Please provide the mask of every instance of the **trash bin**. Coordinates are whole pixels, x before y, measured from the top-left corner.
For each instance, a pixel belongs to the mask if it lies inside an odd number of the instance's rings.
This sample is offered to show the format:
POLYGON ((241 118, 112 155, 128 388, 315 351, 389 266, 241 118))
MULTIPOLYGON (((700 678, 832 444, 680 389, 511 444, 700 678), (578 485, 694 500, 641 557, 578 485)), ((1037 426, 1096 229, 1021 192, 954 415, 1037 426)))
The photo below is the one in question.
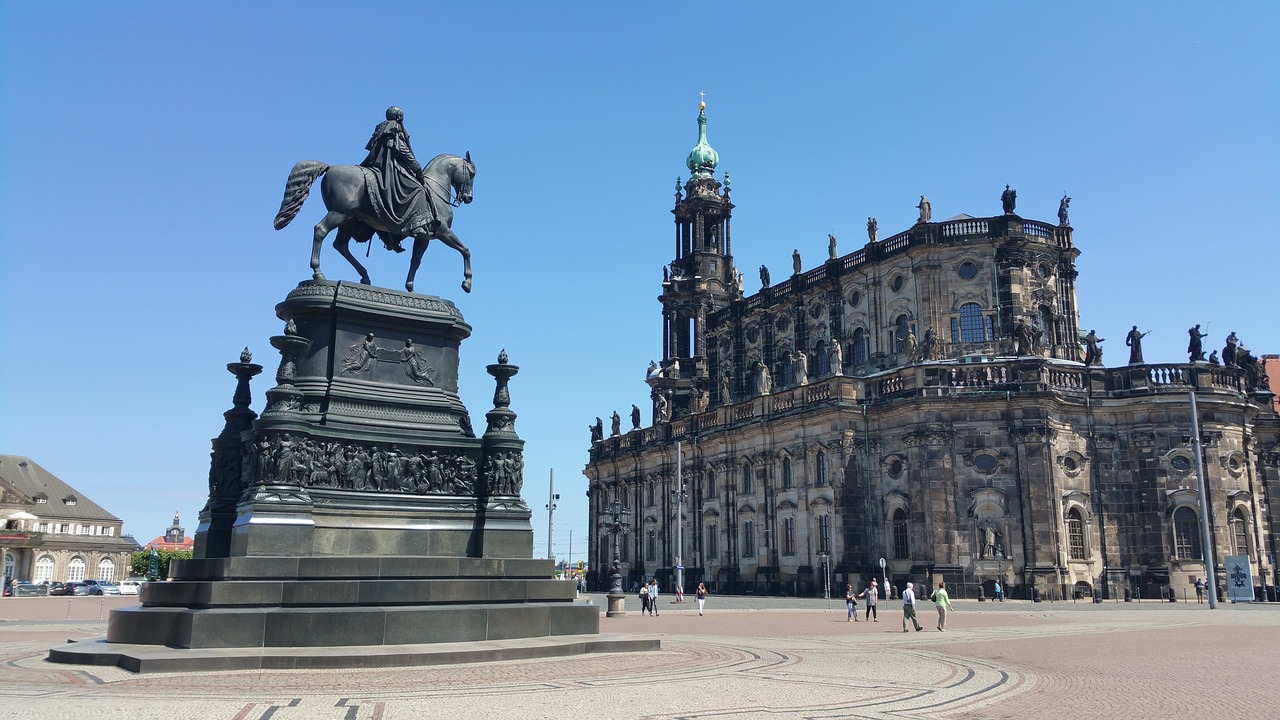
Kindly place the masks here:
POLYGON ((1124 602, 1132 602, 1132 589, 1129 587, 1124 587, 1124 602))
POLYGON ((1032 601, 1035 603, 1040 603, 1042 600, 1041 593, 1038 587, 1033 586, 1032 591, 1032 601))

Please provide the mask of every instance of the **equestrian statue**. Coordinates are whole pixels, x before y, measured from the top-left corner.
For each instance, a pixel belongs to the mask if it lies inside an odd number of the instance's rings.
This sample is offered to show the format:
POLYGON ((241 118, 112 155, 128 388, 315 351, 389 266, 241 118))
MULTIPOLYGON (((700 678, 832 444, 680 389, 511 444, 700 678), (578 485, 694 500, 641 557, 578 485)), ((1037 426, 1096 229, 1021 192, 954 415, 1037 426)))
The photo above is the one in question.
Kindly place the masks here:
POLYGON ((349 241, 370 242, 375 231, 389 251, 403 252, 400 242, 408 236, 414 239, 405 289, 413 292, 415 274, 431 238, 438 239, 461 254, 464 266, 463 291, 470 293, 472 277, 469 251, 452 230, 452 207, 472 201, 472 188, 476 169, 468 152, 465 157, 442 153, 422 167, 414 156, 403 124, 404 112, 395 105, 386 111, 386 120, 377 126, 366 148, 370 152, 360 166, 335 165, 309 160, 298 162, 291 171, 274 227, 279 231, 289 224, 301 209, 315 180, 322 175, 321 194, 328 213, 315 225, 310 266, 315 280, 325 279, 319 263, 321 243, 331 231, 338 231, 332 246, 359 272, 361 284, 372 284, 367 272, 350 251, 349 241))

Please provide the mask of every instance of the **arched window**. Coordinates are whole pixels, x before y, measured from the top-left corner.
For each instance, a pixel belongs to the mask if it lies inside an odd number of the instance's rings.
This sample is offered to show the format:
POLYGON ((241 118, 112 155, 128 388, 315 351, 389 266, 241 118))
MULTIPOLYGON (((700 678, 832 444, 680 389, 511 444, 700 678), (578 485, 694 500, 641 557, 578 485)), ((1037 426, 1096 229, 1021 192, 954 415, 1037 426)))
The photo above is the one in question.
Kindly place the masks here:
POLYGON ((783 547, 782 551, 783 555, 795 555, 795 518, 789 517, 784 519, 784 530, 783 547))
POLYGON ((908 525, 906 512, 903 509, 899 508, 893 512, 891 521, 893 536, 893 557, 897 559, 905 559, 909 558, 908 525))
POLYGON ((708 524, 706 532, 706 557, 709 562, 719 562, 718 553, 718 524, 708 524))
POLYGON ((827 484, 827 468, 825 456, 824 452, 818 451, 816 458, 816 484, 820 486, 827 484))
POLYGON ((754 522, 749 520, 743 522, 743 560, 749 562, 754 562, 756 554, 754 527, 754 522))
POLYGON ((754 491, 752 474, 750 466, 743 465, 742 470, 742 477, 741 492, 744 494, 752 494, 754 491))
POLYGON ((656 555, 656 531, 652 529, 647 531, 646 538, 646 560, 651 562, 655 561, 656 555))
POLYGON ((68 564, 67 577, 67 582, 83 581, 85 577, 85 570, 86 564, 83 558, 79 556, 74 556, 68 564))
POLYGON ((710 499, 715 498, 716 494, 716 486, 714 473, 707 471, 705 479, 705 498, 710 499))
POLYGON ((818 517, 819 543, 819 552, 826 553, 831 553, 831 519, 829 515, 823 515, 818 517))
POLYGON ((1086 560, 1084 528, 1082 519, 1078 508, 1073 508, 1068 511, 1066 522, 1068 538, 1070 559, 1075 560, 1086 560))
POLYGON ((863 328, 858 328, 853 331, 851 346, 851 356, 853 365, 857 366, 865 364, 868 358, 867 334, 863 328))
POLYGON ((36 561, 33 582, 53 582, 54 570, 55 565, 52 557, 48 555, 43 555, 36 561))
POLYGON ((792 463, 790 458, 784 458, 783 463, 783 489, 792 489, 793 487, 792 463))
POLYGON ((830 360, 830 354, 827 349, 827 345, 825 341, 819 341, 815 347, 814 352, 817 372, 819 376, 825 376, 831 373, 830 360))
POLYGON ((1247 518, 1243 509, 1237 508, 1233 513, 1229 521, 1230 525, 1234 554, 1239 555, 1249 555, 1248 528, 1247 518))
POLYGON ((960 307, 960 341, 966 343, 981 342, 985 340, 984 325, 981 308, 977 303, 966 303, 960 307))
POLYGON ((1184 506, 1175 510, 1173 517, 1175 548, 1175 556, 1180 559, 1202 559, 1199 524, 1195 511, 1188 507, 1184 506))
POLYGON ((99 562, 98 569, 97 579, 103 581, 113 581, 115 573, 115 564, 113 560, 109 558, 104 558, 99 562))

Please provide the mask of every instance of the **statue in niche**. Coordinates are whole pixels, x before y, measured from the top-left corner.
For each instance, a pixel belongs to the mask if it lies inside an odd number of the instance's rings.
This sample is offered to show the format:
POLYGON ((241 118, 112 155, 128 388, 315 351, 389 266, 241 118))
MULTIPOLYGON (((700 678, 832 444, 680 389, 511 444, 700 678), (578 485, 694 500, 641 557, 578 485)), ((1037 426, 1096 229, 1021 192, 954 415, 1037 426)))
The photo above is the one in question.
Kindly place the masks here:
POLYGON ((927 327, 924 334, 923 340, 920 346, 920 359, 923 361, 936 360, 938 353, 938 343, 935 332, 932 327, 927 327))
POLYGON ((1031 353, 1034 355, 1040 355, 1043 351, 1042 340, 1044 332, 1039 326, 1031 326, 1031 353))
POLYGON ((1014 333, 1015 339, 1015 354, 1019 356, 1024 356, 1031 355, 1033 351, 1033 344, 1031 327, 1027 324, 1025 320, 1019 319, 1015 327, 1014 333))
POLYGON ((371 372, 377 359, 378 351, 373 332, 369 332, 362 341, 350 345, 341 362, 343 374, 352 375, 371 372))
POLYGON ((919 211, 919 223, 926 223, 931 222, 931 217, 932 213, 931 208, 931 204, 929 200, 925 195, 921 195, 917 207, 919 211))
POLYGON ((795 365, 796 381, 797 385, 808 385, 808 355, 803 351, 796 351, 793 356, 795 365))
POLYGON ((1001 201, 1004 214, 1013 214, 1016 206, 1016 190, 1012 190, 1007 183, 1006 187, 1001 196, 1001 201))
POLYGON ((1220 362, 1217 351, 1215 350, 1210 353, 1208 360, 1208 364, 1215 366, 1219 366, 1220 362))
POLYGON ((1222 364, 1229 367, 1237 366, 1237 350, 1239 343, 1239 338, 1233 330, 1227 337, 1225 341, 1225 345, 1221 355, 1222 364))
POLYGON ((842 343, 837 340, 831 341, 830 352, 830 364, 834 375, 843 375, 843 354, 842 343))
POLYGON ((838 242, 836 236, 833 234, 829 233, 828 238, 829 239, 828 248, 829 260, 835 260, 838 256, 838 242))
POLYGON ((1058 211, 1058 217, 1060 226, 1069 226, 1068 211, 1071 198, 1065 195, 1062 197, 1058 211))
POLYGON ((1130 353, 1129 364, 1141 364, 1144 362, 1141 344, 1142 338, 1151 333, 1149 331, 1144 333, 1139 331, 1135 324, 1126 336, 1126 345, 1130 347, 1130 353))
POLYGON ((1000 535, 995 528, 994 523, 989 521, 983 523, 980 527, 982 538, 981 558, 988 559, 1001 558, 1005 557, 1000 535))
POLYGON ((1200 324, 1197 324, 1188 330, 1190 338, 1188 347, 1189 359, 1192 363, 1199 361, 1203 361, 1205 357, 1202 347, 1203 338, 1207 337, 1207 333, 1200 333, 1200 324))
POLYGON ((693 388, 691 398, 691 412, 696 414, 705 411, 708 404, 708 392, 700 388, 693 388))
POLYGON ((759 395, 768 395, 772 393, 773 382, 769 368, 761 361, 757 359, 755 366, 757 377, 757 387, 759 395))
POLYGON ((902 339, 902 350, 908 364, 916 361, 917 341, 914 332, 908 329, 906 336, 902 339))
POLYGON ((611 417, 611 436, 614 437, 621 435, 621 418, 618 412, 615 410, 611 417))
POLYGON ((878 223, 875 217, 868 217, 866 227, 870 243, 878 242, 878 223))
POLYGON ((1085 338, 1085 351, 1084 364, 1087 366, 1098 366, 1102 364, 1102 349, 1099 344, 1105 340, 1097 336, 1096 331, 1091 329, 1085 338))
POLYGON ((433 380, 435 373, 434 368, 428 365, 426 360, 422 355, 420 351, 413 343, 413 339, 407 339, 401 353, 401 360, 406 375, 418 385, 434 386, 433 380))
POLYGON ((801 256, 797 249, 793 249, 793 254, 792 258, 793 262, 793 274, 798 275, 802 273, 802 267, 801 256))
POLYGON ((640 429, 641 423, 641 412, 637 405, 633 403, 631 414, 632 429, 636 430, 640 429))
POLYGON ((767 266, 761 264, 759 272, 762 289, 770 287, 770 275, 767 266))
POLYGON ((726 405, 732 403, 732 381, 730 368, 727 363, 721 368, 720 379, 720 403, 726 405))
POLYGON ((670 417, 669 400, 665 392, 657 391, 655 401, 655 414, 657 422, 664 422, 668 421, 670 417))

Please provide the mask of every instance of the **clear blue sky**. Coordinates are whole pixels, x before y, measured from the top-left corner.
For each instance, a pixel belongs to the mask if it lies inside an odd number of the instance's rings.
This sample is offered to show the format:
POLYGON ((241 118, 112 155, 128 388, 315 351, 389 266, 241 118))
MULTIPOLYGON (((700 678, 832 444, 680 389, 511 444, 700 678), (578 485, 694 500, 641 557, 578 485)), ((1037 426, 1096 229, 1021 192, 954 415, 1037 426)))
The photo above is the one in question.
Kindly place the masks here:
MULTIPOLYGON (((1012 184, 1022 216, 1055 222, 1058 199, 1068 192, 1079 257, 1081 325, 1104 336, 1107 365, 1125 362, 1124 334, 1133 323, 1153 332, 1144 342, 1148 362, 1184 361, 1188 326, 1201 322, 1215 348, 1232 329, 1257 353, 1280 353, 1274 288, 1280 251, 1272 224, 1280 191, 1279 3, 627 3, 367 3, 7 3, 0 5, 0 227, 4 250, 0 263, 0 452, 30 456, 125 520, 125 529, 144 542, 162 533, 177 508, 190 534, 205 498, 210 439, 219 433, 235 384, 225 368, 246 344, 271 371, 277 362, 266 338, 281 330, 272 308, 308 271, 310 227, 324 212, 316 196, 281 233, 270 228, 290 167, 301 159, 354 164, 388 104, 401 105, 419 157, 470 151, 478 167, 474 203, 457 211, 454 229, 474 253, 475 291, 463 296, 458 254, 434 243, 427 252, 417 289, 455 300, 476 332, 462 347, 461 395, 476 418, 489 409, 493 386, 483 369, 503 347, 522 370, 510 385, 518 430, 527 442, 524 496, 534 511, 535 553, 546 554, 547 472, 556 469, 556 556, 585 555, 587 424, 636 403, 649 412, 644 368, 661 354, 660 267, 672 259, 672 194, 696 135, 697 91, 707 92, 710 141, 734 180, 734 255, 752 293, 758 264, 786 273, 794 247, 811 268, 825 256, 827 232, 840 236, 842 254, 862 245, 866 216, 877 216, 883 238, 912 224, 919 194, 931 197, 935 217, 998 215, 1000 190, 1012 184)), ((407 261, 375 247, 369 263, 375 284, 401 288, 407 261)), ((330 279, 355 279, 355 273, 326 245, 322 260, 330 279)), ((257 411, 271 382, 268 371, 253 384, 257 411)))

